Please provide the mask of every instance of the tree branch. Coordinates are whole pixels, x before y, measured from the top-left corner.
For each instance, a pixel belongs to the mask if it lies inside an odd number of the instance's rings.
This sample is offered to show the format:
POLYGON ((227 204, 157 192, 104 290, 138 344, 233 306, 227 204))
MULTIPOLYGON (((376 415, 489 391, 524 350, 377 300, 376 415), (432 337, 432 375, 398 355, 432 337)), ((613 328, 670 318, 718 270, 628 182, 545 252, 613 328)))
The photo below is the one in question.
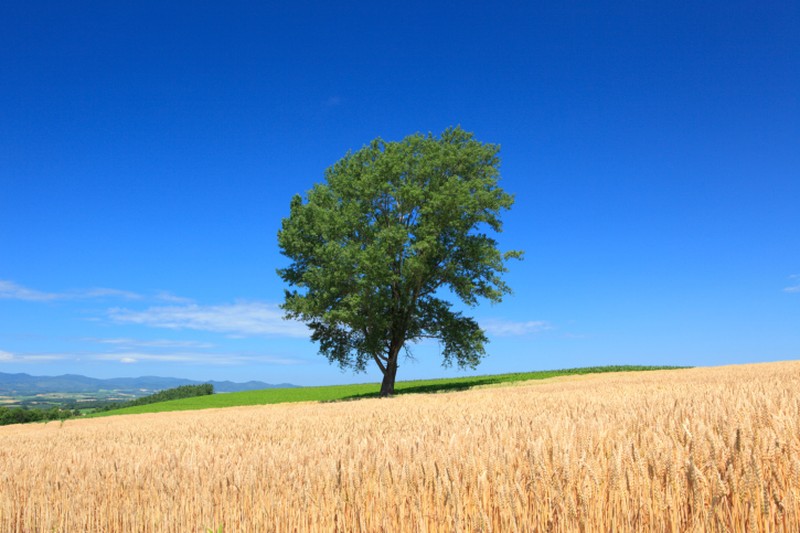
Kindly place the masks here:
POLYGON ((376 354, 373 353, 372 356, 375 362, 376 362, 380 369, 383 374, 387 373, 386 372, 386 367, 381 361, 381 357, 376 354))

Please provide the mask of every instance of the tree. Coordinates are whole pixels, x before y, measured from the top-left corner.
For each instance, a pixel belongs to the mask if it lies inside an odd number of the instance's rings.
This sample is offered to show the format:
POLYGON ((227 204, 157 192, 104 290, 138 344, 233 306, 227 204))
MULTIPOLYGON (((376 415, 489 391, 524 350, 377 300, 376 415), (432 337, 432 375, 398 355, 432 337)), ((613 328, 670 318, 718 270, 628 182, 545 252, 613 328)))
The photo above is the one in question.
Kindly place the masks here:
POLYGON ((299 195, 292 197, 289 216, 283 220, 277 239, 282 252, 292 263, 277 274, 294 289, 286 291, 283 306, 286 316, 307 323, 322 354, 342 367, 363 371, 371 360, 383 373, 381 396, 393 395, 400 351, 408 350, 407 343, 430 337, 440 341, 444 365, 475 368, 485 354, 487 338, 475 320, 451 309, 453 305, 441 297, 447 289, 468 306, 476 306, 480 297, 496 303, 511 291, 501 278, 507 259, 522 257, 519 251, 500 252, 486 230, 502 231, 500 212, 511 207, 514 198, 499 187, 499 146, 477 142, 472 135, 459 127, 447 129, 439 136, 416 134, 394 143, 376 139, 356 152, 349 152, 325 172, 326 183, 317 183, 303 198, 299 195))

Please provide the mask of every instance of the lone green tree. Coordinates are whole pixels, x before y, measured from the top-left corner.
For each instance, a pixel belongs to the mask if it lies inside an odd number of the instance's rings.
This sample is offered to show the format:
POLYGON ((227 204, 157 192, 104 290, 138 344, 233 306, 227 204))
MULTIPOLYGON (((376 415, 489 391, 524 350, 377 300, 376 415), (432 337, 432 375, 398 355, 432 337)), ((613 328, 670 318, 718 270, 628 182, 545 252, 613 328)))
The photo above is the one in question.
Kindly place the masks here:
POLYGON ((356 152, 349 152, 325 172, 325 183, 316 184, 303 199, 299 194, 292 198, 289 216, 283 220, 278 236, 280 250, 292 263, 277 272, 292 289, 286 291, 283 307, 287 317, 307 323, 322 355, 343 367, 363 371, 373 361, 383 373, 380 395, 393 395, 399 356, 409 343, 428 337, 439 340, 444 365, 475 368, 485 354, 486 335, 475 320, 457 311, 443 298, 449 291, 470 307, 477 305, 479 297, 498 303, 510 290, 501 278, 507 259, 522 257, 520 251, 501 252, 487 231, 501 232, 501 211, 511 208, 514 198, 499 187, 499 146, 477 142, 472 135, 459 127, 446 129, 440 136, 416 134, 394 143, 376 139, 356 152))

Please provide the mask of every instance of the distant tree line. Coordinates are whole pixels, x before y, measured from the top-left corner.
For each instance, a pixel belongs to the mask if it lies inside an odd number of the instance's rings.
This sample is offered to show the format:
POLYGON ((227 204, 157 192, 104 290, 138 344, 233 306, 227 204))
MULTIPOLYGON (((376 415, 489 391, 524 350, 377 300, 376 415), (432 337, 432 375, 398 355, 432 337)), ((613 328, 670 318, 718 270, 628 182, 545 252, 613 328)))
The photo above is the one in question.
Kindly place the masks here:
POLYGON ((210 395, 214 393, 214 388, 211 383, 196 385, 187 385, 163 390, 148 396, 125 402, 120 402, 104 406, 104 407, 98 410, 107 411, 129 407, 138 406, 178 399, 210 395))
POLYGON ((19 407, 9 408, 11 407, 0 407, 0 426, 4 425, 57 420, 64 420, 76 416, 80 416, 80 411, 76 410, 62 409, 56 407, 52 407, 48 409, 31 409, 19 407))
MULTIPOLYGON (((24 407, 0 407, 0 426, 5 425, 35 422, 45 422, 55 420, 62 420, 81 416, 82 412, 77 409, 66 409, 53 406, 47 409, 35 409, 24 407)), ((128 407, 144 405, 172 400, 214 394, 213 384, 202 384, 200 385, 189 385, 163 390, 148 396, 125 402, 116 402, 97 407, 94 411, 108 411, 128 407)))

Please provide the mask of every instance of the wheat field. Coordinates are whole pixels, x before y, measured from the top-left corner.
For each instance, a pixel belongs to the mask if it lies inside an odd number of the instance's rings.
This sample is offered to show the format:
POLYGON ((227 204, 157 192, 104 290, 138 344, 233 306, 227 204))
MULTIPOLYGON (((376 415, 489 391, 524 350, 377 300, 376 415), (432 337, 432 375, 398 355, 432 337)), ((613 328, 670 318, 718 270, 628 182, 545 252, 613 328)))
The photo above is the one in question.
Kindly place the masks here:
POLYGON ((132 532, 447 531, 800 531, 800 361, 739 366, 588 376, 452 393, 322 404, 296 404, 126 416, 0 428, 0 532, 64 531, 132 532))

